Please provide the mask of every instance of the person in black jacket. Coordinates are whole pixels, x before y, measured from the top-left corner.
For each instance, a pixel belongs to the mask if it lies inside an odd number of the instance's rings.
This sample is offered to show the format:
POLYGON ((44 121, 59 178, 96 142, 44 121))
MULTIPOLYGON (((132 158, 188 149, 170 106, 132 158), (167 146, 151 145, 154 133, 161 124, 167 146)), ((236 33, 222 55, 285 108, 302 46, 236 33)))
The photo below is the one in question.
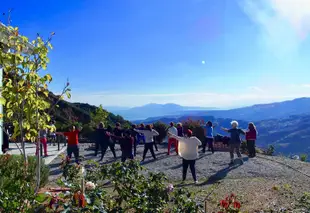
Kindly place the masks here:
POLYGON ((130 132, 132 139, 133 137, 134 143, 133 141, 134 156, 136 156, 136 151, 138 143, 138 133, 133 129, 136 129, 136 125, 134 124, 133 123, 132 128, 130 132))
POLYGON ((116 154, 115 151, 114 146, 111 142, 111 132, 104 128, 104 124, 101 122, 96 130, 95 135, 96 139, 95 137, 96 144, 95 155, 96 157, 100 146, 101 150, 101 157, 100 161, 104 159, 103 158, 108 147, 109 147, 111 151, 113 154, 114 158, 116 158, 116 154))
POLYGON ((132 138, 131 134, 132 136, 131 131, 128 130, 124 132, 123 136, 119 139, 122 153, 121 161, 124 162, 125 162, 127 158, 129 159, 133 159, 132 149, 134 141, 133 136, 132 138))
POLYGON ((9 147, 9 137, 6 129, 3 129, 3 138, 2 151, 4 154, 8 151, 9 147))

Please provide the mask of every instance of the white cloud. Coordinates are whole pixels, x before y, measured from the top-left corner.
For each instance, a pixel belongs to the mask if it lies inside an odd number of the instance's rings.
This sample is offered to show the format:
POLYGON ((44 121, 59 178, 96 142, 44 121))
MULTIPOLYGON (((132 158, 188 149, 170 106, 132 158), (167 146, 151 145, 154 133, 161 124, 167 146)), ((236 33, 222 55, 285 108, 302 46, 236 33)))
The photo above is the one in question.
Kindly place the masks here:
POLYGON ((300 86, 307 88, 310 88, 310 84, 304 84, 300 86))
POLYGON ((259 27, 261 33, 259 37, 260 41, 264 43, 275 55, 280 57, 290 55, 296 53, 304 40, 308 35, 310 31, 310 0, 240 0, 240 5, 244 11, 259 27))
POLYGON ((253 86, 248 88, 251 90, 257 92, 264 92, 266 91, 261 88, 256 86, 253 86))
POLYGON ((262 88, 255 86, 237 92, 225 93, 206 93, 202 92, 192 93, 185 93, 145 94, 131 94, 111 93, 107 92, 90 94, 76 94, 72 91, 72 99, 69 101, 78 102, 84 102, 96 105, 101 104, 105 106, 128 106, 128 107, 144 105, 150 103, 157 103, 161 104, 170 103, 174 103, 186 106, 198 106, 221 107, 225 108, 271 102, 287 100, 302 97, 310 97, 310 87, 304 87, 308 84, 302 85, 287 85, 272 87, 266 87, 262 88))

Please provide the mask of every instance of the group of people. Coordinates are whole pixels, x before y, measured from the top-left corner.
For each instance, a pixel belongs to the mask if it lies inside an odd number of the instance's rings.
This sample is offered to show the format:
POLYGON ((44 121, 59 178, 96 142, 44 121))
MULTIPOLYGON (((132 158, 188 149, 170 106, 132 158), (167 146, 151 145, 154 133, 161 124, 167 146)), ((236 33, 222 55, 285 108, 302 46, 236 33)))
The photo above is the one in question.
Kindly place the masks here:
MULTIPOLYGON (((128 159, 134 159, 137 153, 137 145, 142 141, 144 145, 144 149, 141 162, 144 162, 147 153, 150 151, 153 158, 155 161, 157 159, 154 151, 154 147, 158 151, 154 138, 160 134, 150 125, 143 126, 143 124, 138 127, 134 124, 131 129, 122 129, 120 123, 116 123, 114 130, 110 125, 106 129, 104 124, 100 123, 94 133, 93 139, 96 143, 95 150, 95 157, 100 149, 101 153, 100 161, 103 159, 107 149, 109 148, 116 159, 115 144, 119 144, 122 152, 121 161, 124 162, 128 159)), ((202 146, 202 152, 205 153, 207 145, 212 154, 214 151, 214 137, 213 132, 214 126, 211 121, 208 121, 205 126, 205 141, 202 141, 197 138, 189 128, 183 128, 181 123, 177 123, 176 128, 173 122, 170 123, 170 127, 167 129, 168 139, 168 150, 167 155, 170 155, 171 146, 174 145, 176 153, 182 158, 183 170, 183 181, 185 180, 188 168, 189 166, 195 183, 197 183, 195 164, 199 154, 199 147, 202 146)), ((243 162, 240 151, 240 147, 242 140, 240 135, 245 135, 247 142, 249 157, 252 158, 256 156, 255 147, 255 142, 257 135, 257 131, 255 126, 253 123, 249 123, 248 128, 245 130, 238 127, 238 121, 231 121, 231 128, 220 128, 224 131, 230 133, 229 147, 230 157, 230 165, 234 165, 234 152, 236 152, 239 159, 243 162)), ((68 137, 68 144, 67 153, 69 160, 73 153, 77 163, 79 158, 78 135, 81 129, 77 129, 73 126, 70 132, 60 133, 68 137)))
MULTIPOLYGON (((144 149, 141 162, 144 162, 147 154, 149 150, 154 160, 157 160, 154 148, 157 152, 158 150, 154 137, 158 136, 159 134, 149 123, 148 125, 140 124, 139 126, 133 125, 131 129, 122 129, 120 123, 116 123, 114 130, 111 126, 105 127, 104 123, 100 123, 91 138, 96 142, 95 151, 95 156, 97 156, 99 149, 101 152, 101 156, 100 160, 103 160, 105 153, 109 147, 115 159, 117 158, 115 150, 115 144, 119 144, 122 152, 121 161, 124 162, 128 159, 134 159, 137 153, 137 148, 138 144, 144 144, 144 149)), ((167 155, 170 155, 171 146, 175 147, 176 154, 182 158, 183 170, 183 181, 185 180, 188 168, 189 166, 195 183, 197 183, 195 164, 199 154, 199 147, 202 146, 202 152, 206 153, 206 147, 213 153, 215 152, 214 147, 214 126, 211 121, 208 121, 204 127, 205 140, 202 141, 198 139, 188 127, 184 128, 180 122, 175 125, 172 121, 167 129, 168 139, 168 146, 167 155)), ((229 141, 230 165, 234 165, 234 155, 235 151, 242 164, 242 156, 240 150, 240 146, 242 141, 241 136, 244 135, 247 142, 248 154, 250 158, 256 157, 255 144, 257 132, 255 125, 249 122, 248 129, 239 129, 237 121, 231 121, 231 128, 225 128, 221 127, 222 130, 230 134, 229 141)), ((44 155, 47 156, 47 141, 55 144, 56 140, 56 134, 67 137, 67 159, 69 160, 74 155, 76 163, 79 163, 79 134, 82 128, 71 127, 70 131, 61 133, 62 132, 56 132, 55 124, 53 121, 50 125, 54 131, 49 131, 46 129, 40 130, 40 141, 43 145, 44 155)), ((8 134, 4 134, 6 137, 8 134)))
POLYGON ((100 148, 101 152, 101 160, 102 160, 108 147, 113 154, 114 158, 116 158, 115 148, 115 144, 119 144, 122 152, 122 156, 121 159, 123 163, 128 159, 133 159, 137 152, 137 145, 142 141, 144 144, 144 148, 143 157, 142 161, 144 161, 147 153, 150 151, 153 158, 156 160, 156 156, 154 150, 154 146, 157 152, 158 150, 154 137, 160 135, 157 131, 153 129, 151 125, 146 125, 145 127, 142 123, 137 129, 137 125, 133 125, 131 129, 122 130, 120 123, 116 123, 116 126, 113 130, 109 125, 106 129, 103 123, 100 123, 95 131, 93 138, 96 143, 95 152, 96 157, 100 148))

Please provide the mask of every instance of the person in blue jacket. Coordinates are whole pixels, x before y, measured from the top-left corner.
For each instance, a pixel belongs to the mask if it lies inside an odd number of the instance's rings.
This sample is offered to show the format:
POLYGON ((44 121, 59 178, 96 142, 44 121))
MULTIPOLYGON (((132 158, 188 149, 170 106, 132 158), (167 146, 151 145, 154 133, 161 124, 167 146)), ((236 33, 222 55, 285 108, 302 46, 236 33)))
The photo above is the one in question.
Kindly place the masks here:
POLYGON ((214 144, 213 128, 214 127, 211 121, 209 121, 206 123, 205 130, 205 143, 203 145, 203 150, 202 148, 203 153, 205 153, 206 145, 208 145, 208 149, 213 153, 214 153, 214 149, 213 142, 214 144))
MULTIPOLYGON (((141 140, 142 140, 144 145, 145 143, 145 136, 143 134, 139 133, 137 135, 137 142, 139 145, 141 140)), ((141 126, 137 129, 140 130, 145 130, 145 125, 143 123, 139 125, 141 126)))

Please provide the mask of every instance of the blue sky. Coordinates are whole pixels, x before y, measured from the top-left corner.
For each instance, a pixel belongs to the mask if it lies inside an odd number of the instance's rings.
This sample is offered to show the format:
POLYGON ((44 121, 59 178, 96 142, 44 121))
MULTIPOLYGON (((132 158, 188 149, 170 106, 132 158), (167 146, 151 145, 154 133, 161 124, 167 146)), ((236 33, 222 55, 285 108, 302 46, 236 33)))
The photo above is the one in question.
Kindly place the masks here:
MULTIPOLYGON (((49 89, 58 93, 68 77, 72 86, 72 101, 87 102, 91 104, 109 106, 135 106, 150 103, 174 103, 191 106, 230 107, 290 99, 297 97, 310 96, 310 41, 308 35, 310 28, 310 5, 308 0, 150 0, 65 0, 39 0, 30 0, 26 1, 13 0, 2 3, 0 7, 3 12, 13 7, 12 25, 19 26, 21 33, 32 38, 39 32, 42 36, 54 31, 56 35, 53 40, 54 49, 50 53, 51 61, 48 68, 54 79, 49 89)), ((3 16, 0 21, 5 21, 3 16)))

